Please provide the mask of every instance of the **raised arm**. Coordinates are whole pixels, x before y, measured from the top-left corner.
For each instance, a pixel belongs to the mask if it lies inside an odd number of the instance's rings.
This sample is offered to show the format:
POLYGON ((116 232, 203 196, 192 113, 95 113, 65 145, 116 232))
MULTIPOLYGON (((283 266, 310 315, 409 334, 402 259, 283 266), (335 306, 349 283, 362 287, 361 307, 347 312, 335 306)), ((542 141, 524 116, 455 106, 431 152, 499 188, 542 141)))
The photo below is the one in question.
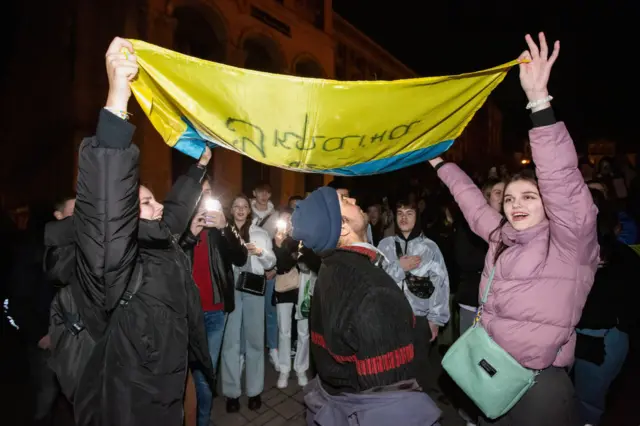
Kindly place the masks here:
POLYGON ((131 276, 133 265, 137 256, 137 232, 139 216, 138 193, 138 164, 139 152, 136 146, 130 144, 135 127, 106 110, 101 110, 96 136, 85 140, 80 147, 76 205, 74 213, 77 248, 77 273, 84 292, 88 296, 92 303, 109 311, 115 307, 131 276))
POLYGON ((552 99, 547 90, 547 85, 551 69, 559 54, 559 42, 555 42, 553 51, 550 56, 544 33, 539 33, 540 49, 533 41, 530 35, 525 37, 529 50, 521 54, 520 75, 521 84, 529 101, 528 107, 533 112, 531 116, 534 128, 529 132, 533 159, 536 165, 538 184, 547 216, 550 222, 550 232, 552 240, 565 247, 575 250, 585 250, 595 253, 596 243, 596 224, 597 210, 587 187, 578 168, 578 160, 574 145, 564 124, 556 122, 550 103, 552 99))
POLYGON ((578 168, 578 160, 574 145, 564 123, 556 122, 551 107, 532 114, 534 127, 530 132, 530 137, 533 159, 535 163, 539 189, 543 200, 546 214, 549 219, 551 238, 560 244, 576 246, 583 243, 583 236, 595 241, 595 226, 597 215, 597 211, 590 193, 578 168))
POLYGON ((447 186, 461 210, 472 231, 483 239, 488 242, 491 234, 500 225, 503 216, 499 213, 488 204, 481 191, 474 183, 456 164, 450 163, 445 163, 440 157, 429 161, 436 170, 439 177, 447 186))
POLYGON ((85 139, 80 147, 76 205, 74 213, 74 222, 77 257, 76 270, 82 290, 92 304, 108 312, 115 307, 131 277, 137 254, 137 232, 139 216, 138 148, 131 144, 135 127, 126 121, 128 102, 131 94, 129 83, 136 76, 138 68, 131 44, 125 40, 116 38, 109 47, 106 57, 106 65, 109 82, 109 94, 106 106, 100 113, 96 134, 93 138, 85 139), (122 53, 123 49, 129 50, 129 54, 122 53))
POLYGON ((168 194, 164 202, 163 222, 168 226, 172 234, 182 236, 189 226, 192 217, 199 200, 202 193, 202 181, 205 175, 207 165, 211 157, 211 151, 207 146, 198 163, 190 167, 186 174, 179 177, 168 194))

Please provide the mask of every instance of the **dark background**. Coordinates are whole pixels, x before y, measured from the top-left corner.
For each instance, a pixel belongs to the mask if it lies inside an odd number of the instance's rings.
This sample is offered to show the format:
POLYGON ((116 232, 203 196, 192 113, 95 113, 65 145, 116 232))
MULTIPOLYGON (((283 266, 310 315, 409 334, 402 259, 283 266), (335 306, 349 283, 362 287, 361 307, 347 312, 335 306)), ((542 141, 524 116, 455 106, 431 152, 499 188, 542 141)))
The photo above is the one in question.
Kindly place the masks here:
MULTIPOLYGON (((586 142, 603 137, 618 141, 621 148, 636 152, 638 139, 634 123, 637 119, 638 45, 639 38, 636 29, 639 24, 640 6, 630 1, 603 2, 563 1, 454 0, 450 1, 398 0, 391 2, 375 2, 363 0, 335 0, 333 9, 421 75, 448 75, 488 68, 515 59, 526 48, 524 34, 544 31, 550 43, 558 38, 561 42, 561 54, 552 72, 549 88, 558 117, 566 122, 580 150, 586 150, 586 142)), ((492 96, 504 114, 504 151, 519 150, 529 125, 525 98, 519 86, 518 71, 514 68, 492 96)))

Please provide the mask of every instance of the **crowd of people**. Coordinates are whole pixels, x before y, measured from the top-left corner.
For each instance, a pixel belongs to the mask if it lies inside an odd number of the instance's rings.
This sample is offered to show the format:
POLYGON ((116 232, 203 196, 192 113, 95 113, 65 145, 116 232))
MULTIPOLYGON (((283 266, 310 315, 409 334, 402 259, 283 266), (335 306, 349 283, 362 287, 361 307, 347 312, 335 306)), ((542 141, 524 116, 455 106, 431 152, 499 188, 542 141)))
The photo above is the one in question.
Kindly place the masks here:
MULTIPOLYGON (((486 357, 463 373, 477 382, 475 393, 459 381, 459 391, 448 396, 468 425, 598 425, 604 412, 608 389, 621 370, 629 349, 629 333, 639 324, 632 279, 636 264, 640 194, 633 168, 604 158, 595 170, 588 161, 579 161, 567 127, 555 118, 546 84, 560 48, 557 41, 550 52, 542 33, 537 44, 527 35, 527 49, 520 58, 520 82, 529 102, 533 126, 530 137, 534 166, 513 174, 495 169, 475 182, 457 165, 438 158, 429 161, 443 185, 421 187, 413 182, 402 196, 369 199, 364 212, 350 192, 347 181, 339 179, 304 196, 293 197, 278 209, 271 200, 272 188, 265 182, 223 206, 213 193, 208 171, 210 148, 175 184, 162 204, 139 181, 139 149, 132 143, 135 128, 128 120, 130 84, 139 69, 131 43, 116 37, 105 56, 110 90, 94 136, 80 145, 77 193, 61 199, 51 211, 53 221, 32 217, 29 222, 39 227, 13 251, 5 313, 27 343, 37 424, 50 424, 58 395, 70 401, 77 426, 184 424, 185 389, 193 382, 197 399, 197 426, 210 425, 213 398, 220 391, 229 413, 239 412, 241 394, 248 396, 248 410, 261 409, 266 367, 278 371, 277 388, 297 385, 303 387, 309 426, 388 425, 439 425, 441 410, 431 397, 436 381, 432 350, 461 350, 472 330, 483 330, 497 348, 535 378, 497 418, 489 415, 479 394, 502 367, 486 357)), ((465 365, 446 365, 454 380, 465 365)), ((465 349, 482 353, 481 346, 465 349)))

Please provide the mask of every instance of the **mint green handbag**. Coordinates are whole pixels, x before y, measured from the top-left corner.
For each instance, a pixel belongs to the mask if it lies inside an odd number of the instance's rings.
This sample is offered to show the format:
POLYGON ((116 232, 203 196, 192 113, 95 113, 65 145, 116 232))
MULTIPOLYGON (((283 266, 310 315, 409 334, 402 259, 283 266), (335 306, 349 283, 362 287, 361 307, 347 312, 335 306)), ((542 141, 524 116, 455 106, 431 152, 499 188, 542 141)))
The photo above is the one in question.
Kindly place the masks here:
POLYGON ((508 353, 492 340, 479 321, 483 307, 487 300, 490 289, 493 282, 495 271, 495 266, 490 274, 474 323, 449 349, 442 360, 442 366, 462 390, 467 394, 489 419, 495 419, 507 413, 535 383, 538 372, 523 367, 508 353))

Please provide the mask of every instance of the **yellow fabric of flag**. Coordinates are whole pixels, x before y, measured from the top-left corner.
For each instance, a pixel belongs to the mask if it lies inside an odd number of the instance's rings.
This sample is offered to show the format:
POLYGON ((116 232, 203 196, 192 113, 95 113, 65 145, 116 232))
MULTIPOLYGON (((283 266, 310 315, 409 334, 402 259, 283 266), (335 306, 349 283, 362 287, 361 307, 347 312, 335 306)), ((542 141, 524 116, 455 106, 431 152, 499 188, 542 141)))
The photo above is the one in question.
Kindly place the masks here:
POLYGON ((244 154, 259 162, 292 170, 340 175, 364 175, 388 172, 436 157, 449 148, 493 90, 518 61, 513 61, 487 70, 454 76, 420 78, 392 81, 367 81, 347 82, 273 74, 248 70, 194 58, 141 41, 132 40, 140 67, 138 78, 132 85, 133 92, 144 111, 167 144, 197 159, 207 143, 244 154))

